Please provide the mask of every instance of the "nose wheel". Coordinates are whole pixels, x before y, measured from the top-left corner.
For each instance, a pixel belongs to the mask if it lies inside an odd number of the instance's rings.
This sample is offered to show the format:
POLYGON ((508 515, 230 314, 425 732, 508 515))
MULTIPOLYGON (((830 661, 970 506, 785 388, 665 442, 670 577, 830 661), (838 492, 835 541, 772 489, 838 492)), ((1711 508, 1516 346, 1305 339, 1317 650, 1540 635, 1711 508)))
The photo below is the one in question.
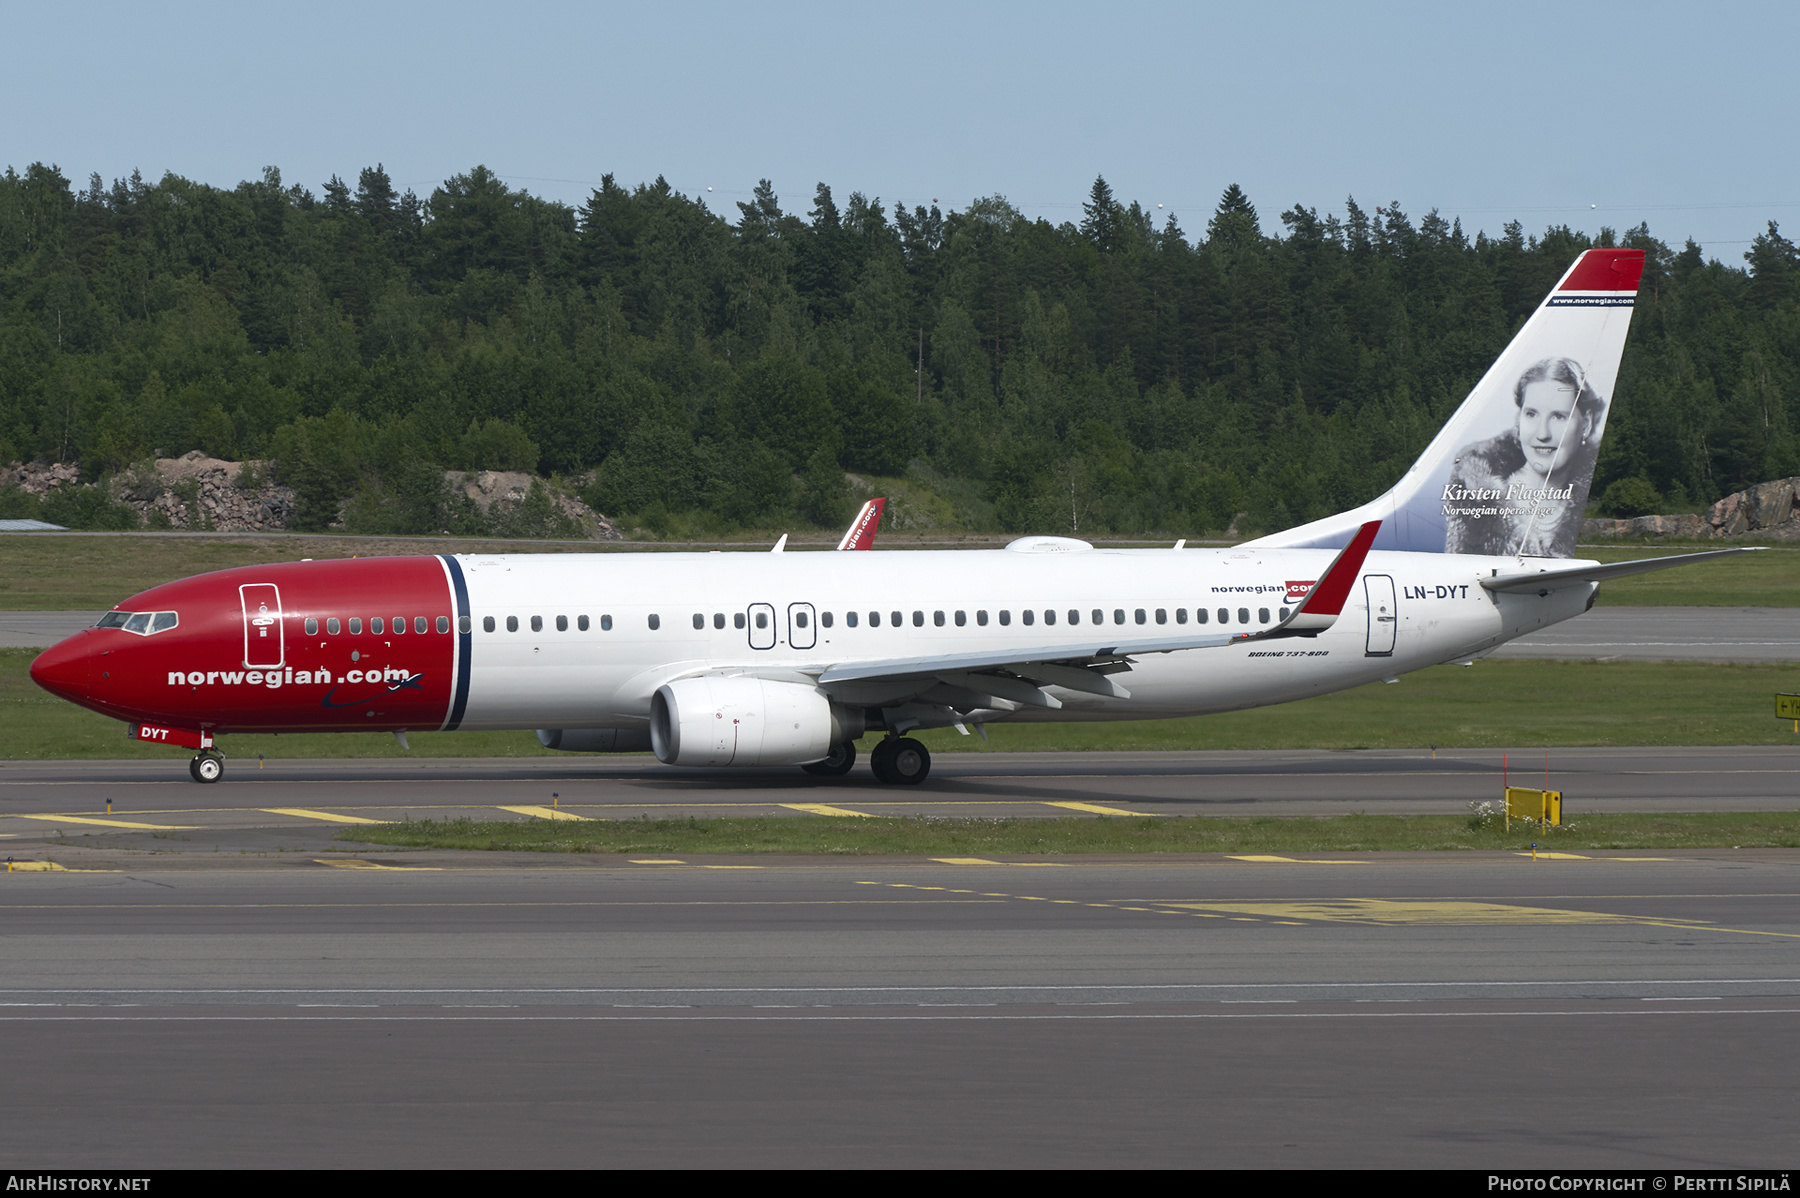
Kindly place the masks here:
POLYGON ((870 755, 871 768, 878 780, 888 784, 913 785, 923 782, 930 772, 931 762, 930 755, 925 745, 915 739, 902 737, 886 739, 877 744, 870 755))
POLYGON ((216 783, 223 775, 223 757, 216 753, 209 751, 195 756, 190 762, 190 774, 197 783, 216 783))

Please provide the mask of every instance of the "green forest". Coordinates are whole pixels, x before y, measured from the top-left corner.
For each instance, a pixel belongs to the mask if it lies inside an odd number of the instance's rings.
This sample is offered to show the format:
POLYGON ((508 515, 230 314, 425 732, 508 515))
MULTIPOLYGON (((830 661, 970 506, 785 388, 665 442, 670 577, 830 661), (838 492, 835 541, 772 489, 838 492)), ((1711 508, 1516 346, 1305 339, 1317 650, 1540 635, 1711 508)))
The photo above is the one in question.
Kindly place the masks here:
MULTIPOLYGON (((1371 499, 1396 479, 1578 253, 1593 244, 1644 248, 1649 257, 1594 491, 1601 515, 1692 511, 1750 483, 1800 473, 1800 255, 1772 221, 1736 267, 1633 230, 1466 233, 1459 220, 1346 201, 1341 215, 1296 206, 1269 221, 1235 184, 1195 232, 1095 181, 1078 224, 1027 218, 998 195, 956 211, 894 205, 818 184, 807 200, 784 202, 767 180, 729 215, 657 182, 623 187, 608 176, 577 209, 535 197, 479 166, 423 196, 398 192, 380 165, 313 190, 285 183, 276 167, 228 191, 171 175, 76 185, 40 163, 0 177, 0 461, 78 462, 86 481, 122 476, 150 458, 200 450, 223 459, 258 459, 297 493, 295 528, 400 533, 474 530, 480 516, 445 483, 445 471, 530 470, 603 512, 670 536, 790 525, 837 526, 853 508, 846 473, 927 496, 943 527, 1014 532, 1198 535, 1278 529, 1371 499)), ((38 515, 89 528, 136 515, 96 491, 44 500, 0 488, 0 515, 38 515)))

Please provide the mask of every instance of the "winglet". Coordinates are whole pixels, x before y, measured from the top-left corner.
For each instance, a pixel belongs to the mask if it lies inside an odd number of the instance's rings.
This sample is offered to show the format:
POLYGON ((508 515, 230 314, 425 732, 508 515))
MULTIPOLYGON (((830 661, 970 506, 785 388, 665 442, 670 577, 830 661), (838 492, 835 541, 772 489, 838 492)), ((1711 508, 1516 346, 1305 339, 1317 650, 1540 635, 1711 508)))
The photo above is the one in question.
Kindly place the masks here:
POLYGON ((836 548, 841 551, 848 550, 867 550, 871 548, 885 508, 885 497, 877 497, 866 501, 851 523, 836 548))
POLYGON ((1323 575, 1310 589, 1289 618, 1265 635, 1314 635, 1331 627, 1341 613, 1381 525, 1381 521, 1371 521, 1363 524, 1347 546, 1340 550, 1323 575))

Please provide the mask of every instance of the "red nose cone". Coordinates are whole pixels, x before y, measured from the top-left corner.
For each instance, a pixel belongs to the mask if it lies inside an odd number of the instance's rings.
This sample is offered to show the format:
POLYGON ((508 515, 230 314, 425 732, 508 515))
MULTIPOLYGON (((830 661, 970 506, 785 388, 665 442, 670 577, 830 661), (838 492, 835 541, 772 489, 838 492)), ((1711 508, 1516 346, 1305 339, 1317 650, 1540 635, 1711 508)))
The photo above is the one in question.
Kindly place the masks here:
POLYGON ((34 682, 57 696, 79 703, 88 696, 90 682, 91 660, 88 650, 88 633, 84 631, 55 645, 36 658, 29 671, 34 682))

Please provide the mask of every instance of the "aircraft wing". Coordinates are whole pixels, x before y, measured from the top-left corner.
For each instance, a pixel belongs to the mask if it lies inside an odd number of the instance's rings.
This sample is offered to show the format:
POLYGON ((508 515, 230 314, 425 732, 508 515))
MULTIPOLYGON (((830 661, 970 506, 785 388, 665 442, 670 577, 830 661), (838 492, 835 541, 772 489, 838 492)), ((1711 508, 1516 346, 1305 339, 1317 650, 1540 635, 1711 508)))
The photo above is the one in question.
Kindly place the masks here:
POLYGON ((1758 551, 1766 547, 1752 546, 1609 564, 1590 563, 1582 566, 1503 574, 1480 580, 1481 586, 1492 592, 1548 592, 1572 585, 1603 582, 1609 579, 1656 571, 1725 557, 1741 553, 1758 551))
POLYGON ((1202 649, 1296 636, 1317 636, 1338 618, 1379 528, 1377 521, 1366 523, 1310 589, 1299 605, 1281 622, 1255 632, 1199 631, 1174 635, 1117 635, 1085 641, 1004 646, 958 653, 833 664, 815 675, 819 685, 856 703, 855 694, 936 698, 962 708, 1004 706, 984 701, 998 697, 1009 704, 1060 708, 1062 704, 1042 688, 1054 686, 1115 698, 1129 698, 1129 692, 1108 676, 1130 669, 1131 655, 1202 649))

